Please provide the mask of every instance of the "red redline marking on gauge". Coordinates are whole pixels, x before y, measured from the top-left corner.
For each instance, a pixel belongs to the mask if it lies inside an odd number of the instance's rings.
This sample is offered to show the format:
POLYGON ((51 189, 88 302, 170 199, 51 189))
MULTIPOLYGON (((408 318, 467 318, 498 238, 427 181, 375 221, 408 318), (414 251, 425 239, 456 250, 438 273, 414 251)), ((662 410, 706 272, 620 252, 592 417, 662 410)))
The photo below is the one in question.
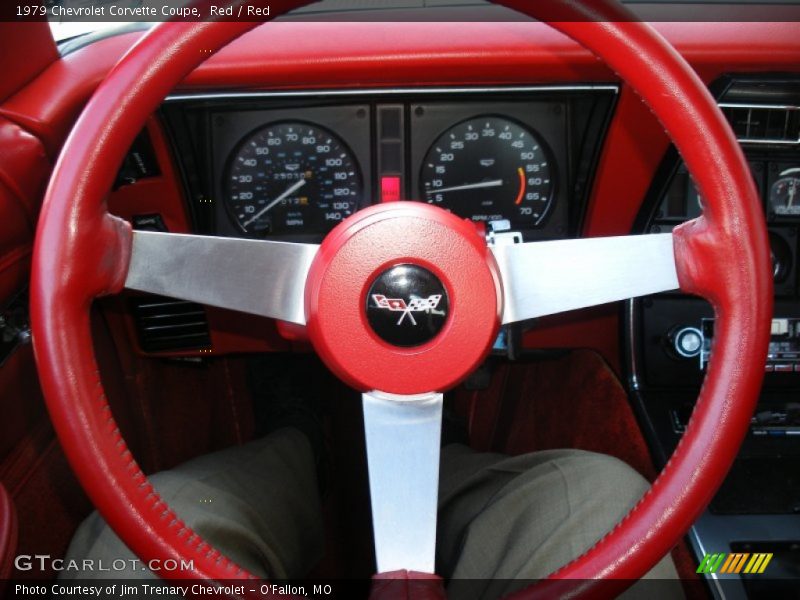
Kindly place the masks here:
POLYGON ((526 187, 525 175, 524 171, 522 167, 518 167, 518 173, 520 181, 520 187, 518 195, 515 201, 515 205, 520 205, 524 196, 525 191, 526 187))

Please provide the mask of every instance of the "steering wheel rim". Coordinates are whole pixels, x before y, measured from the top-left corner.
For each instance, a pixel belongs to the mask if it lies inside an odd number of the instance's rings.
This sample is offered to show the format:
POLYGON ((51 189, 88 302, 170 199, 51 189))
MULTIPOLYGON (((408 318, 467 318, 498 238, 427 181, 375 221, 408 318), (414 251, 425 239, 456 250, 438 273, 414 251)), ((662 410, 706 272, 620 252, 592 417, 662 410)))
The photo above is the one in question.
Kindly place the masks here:
MULTIPOLYGON (((707 89, 683 59, 649 26, 635 21, 623 8, 609 1, 600 3, 555 3, 565 20, 550 24, 599 56, 651 107, 682 155, 706 202, 704 216, 676 228, 674 235, 675 258, 681 290, 705 297, 714 305, 717 321, 712 360, 694 412, 676 452, 652 487, 628 516, 588 552, 555 572, 544 585, 561 585, 555 580, 582 580, 576 595, 593 593, 594 579, 609 578, 620 582, 606 593, 618 592, 655 565, 697 518, 723 480, 748 427, 760 387, 769 336, 772 294, 767 235, 763 213, 741 149, 707 89)), ((252 578, 193 533, 156 494, 125 445, 106 401, 90 341, 89 310, 93 298, 122 290, 131 253, 130 225, 106 213, 105 198, 117 166, 144 122, 170 90, 213 52, 256 25, 252 23, 171 23, 155 27, 134 46, 97 89, 64 145, 45 197, 34 248, 31 293, 33 340, 43 389, 54 426, 73 469, 98 510, 127 545, 142 559, 194 560, 195 568, 189 576, 211 580, 252 578)), ((553 3, 501 0, 503 4, 531 16, 553 9, 553 3)), ((528 598, 546 589, 520 591, 515 597, 528 598)), ((282 2, 281 12, 308 2, 282 2)), ((186 571, 165 575, 186 578, 186 571)))

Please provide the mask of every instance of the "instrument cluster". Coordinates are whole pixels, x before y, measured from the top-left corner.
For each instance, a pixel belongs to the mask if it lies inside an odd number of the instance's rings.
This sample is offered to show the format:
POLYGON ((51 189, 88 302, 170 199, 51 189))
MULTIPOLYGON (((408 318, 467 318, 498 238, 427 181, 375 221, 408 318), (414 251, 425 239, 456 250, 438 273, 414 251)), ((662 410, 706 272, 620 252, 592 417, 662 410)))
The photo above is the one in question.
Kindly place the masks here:
POLYGON ((466 219, 485 224, 487 232, 514 234, 518 240, 563 238, 576 234, 603 132, 616 97, 616 86, 481 90, 429 90, 385 92, 371 97, 349 92, 310 94, 235 94, 224 97, 202 95, 169 99, 161 109, 181 162, 190 197, 194 198, 196 233, 264 239, 319 241, 335 226, 361 208, 384 201, 418 201, 438 206, 466 219))

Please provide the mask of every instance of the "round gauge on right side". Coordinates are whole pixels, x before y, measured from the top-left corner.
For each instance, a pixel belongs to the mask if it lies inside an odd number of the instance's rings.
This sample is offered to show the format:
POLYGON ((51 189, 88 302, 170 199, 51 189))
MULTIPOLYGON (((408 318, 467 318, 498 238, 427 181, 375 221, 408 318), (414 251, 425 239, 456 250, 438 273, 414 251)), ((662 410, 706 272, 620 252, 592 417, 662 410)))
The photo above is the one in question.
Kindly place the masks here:
POLYGON ((776 216, 800 216, 800 167, 795 167, 786 169, 780 172, 777 179, 771 184, 769 195, 769 208, 776 216))
POLYGON ((516 230, 536 228, 541 225, 549 214, 554 197, 556 169, 543 140, 535 133, 523 124, 501 116, 487 115, 472 118, 457 124, 442 133, 431 146, 424 159, 420 175, 420 192, 422 200, 449 210, 459 216, 480 222, 508 221, 510 228, 516 230))

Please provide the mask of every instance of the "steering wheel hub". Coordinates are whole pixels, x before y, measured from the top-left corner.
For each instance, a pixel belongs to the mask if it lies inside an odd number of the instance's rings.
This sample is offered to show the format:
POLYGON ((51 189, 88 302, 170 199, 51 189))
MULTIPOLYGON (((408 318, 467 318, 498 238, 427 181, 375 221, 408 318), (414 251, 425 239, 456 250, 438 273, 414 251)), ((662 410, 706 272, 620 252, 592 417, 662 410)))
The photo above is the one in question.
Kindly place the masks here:
POLYGON ((309 334, 315 349, 336 375, 363 392, 375 389, 397 394, 412 394, 446 390, 469 374, 487 355, 500 327, 501 296, 496 264, 484 240, 473 225, 445 211, 425 204, 397 202, 364 209, 343 222, 325 239, 312 266, 306 286, 306 316, 309 334))

